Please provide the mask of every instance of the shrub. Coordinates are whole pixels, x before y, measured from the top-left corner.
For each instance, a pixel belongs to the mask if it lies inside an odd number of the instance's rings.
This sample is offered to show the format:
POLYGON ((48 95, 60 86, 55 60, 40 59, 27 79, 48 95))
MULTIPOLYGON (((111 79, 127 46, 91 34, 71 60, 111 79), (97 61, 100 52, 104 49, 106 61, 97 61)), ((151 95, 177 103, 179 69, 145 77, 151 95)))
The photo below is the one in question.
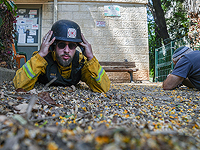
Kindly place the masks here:
POLYGON ((17 8, 13 1, 9 0, 0 0, 0 63, 2 67, 4 67, 8 68, 13 69, 13 62, 12 57, 13 53, 11 48, 11 44, 13 40, 13 36, 16 32, 16 30, 14 28, 14 23, 16 23, 16 10, 17 8))

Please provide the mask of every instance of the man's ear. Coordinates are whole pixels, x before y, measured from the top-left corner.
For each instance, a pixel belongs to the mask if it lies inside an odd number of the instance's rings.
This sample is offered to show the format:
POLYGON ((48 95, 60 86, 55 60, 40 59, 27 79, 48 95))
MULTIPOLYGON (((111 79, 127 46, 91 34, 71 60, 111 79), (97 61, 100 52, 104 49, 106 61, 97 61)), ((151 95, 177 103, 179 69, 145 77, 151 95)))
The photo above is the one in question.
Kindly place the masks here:
POLYGON ((176 65, 177 61, 172 60, 175 65, 176 65))

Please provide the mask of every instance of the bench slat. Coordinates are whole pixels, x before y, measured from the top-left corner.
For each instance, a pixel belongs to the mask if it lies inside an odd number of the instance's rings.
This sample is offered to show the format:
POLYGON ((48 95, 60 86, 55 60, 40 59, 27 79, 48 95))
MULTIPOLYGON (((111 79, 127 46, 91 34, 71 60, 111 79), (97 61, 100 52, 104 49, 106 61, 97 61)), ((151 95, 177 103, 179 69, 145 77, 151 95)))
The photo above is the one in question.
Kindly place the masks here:
POLYGON ((137 67, 135 65, 135 62, 99 62, 101 66, 117 66, 131 68, 137 67))
POLYGON ((128 69, 124 68, 115 67, 117 68, 111 67, 103 67, 103 69, 107 72, 135 72, 139 70, 136 68, 126 68, 128 69))

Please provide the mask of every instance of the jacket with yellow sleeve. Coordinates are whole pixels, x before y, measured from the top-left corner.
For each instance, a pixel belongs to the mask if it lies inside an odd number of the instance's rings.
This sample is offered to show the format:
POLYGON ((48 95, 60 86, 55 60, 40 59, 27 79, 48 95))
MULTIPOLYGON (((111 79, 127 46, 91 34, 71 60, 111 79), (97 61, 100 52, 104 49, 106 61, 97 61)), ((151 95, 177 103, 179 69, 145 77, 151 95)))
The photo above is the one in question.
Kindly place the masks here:
POLYGON ((80 80, 84 82, 90 87, 92 91, 101 93, 102 92, 106 92, 109 90, 110 86, 110 81, 105 71, 101 66, 95 56, 89 61, 87 61, 87 59, 81 52, 80 54, 77 50, 78 62, 79 64, 77 68, 73 67, 75 66, 73 62, 68 66, 64 67, 59 64, 56 59, 55 52, 50 52, 49 56, 51 57, 53 62, 48 63, 49 59, 46 59, 42 57, 36 52, 34 53, 33 57, 18 70, 17 71, 13 81, 16 89, 21 88, 27 91, 32 89, 37 81, 46 81, 43 79, 47 79, 46 83, 47 81, 48 83, 52 76, 53 77, 57 76, 57 81, 54 82, 56 83, 60 83, 64 86, 70 86, 70 82, 72 86, 77 84, 80 80), (73 76, 77 77, 75 82, 71 81, 73 78, 73 76), (75 69, 79 71, 79 73, 75 74, 74 75, 75 69), (50 69, 49 65, 50 65, 55 66, 50 69), (56 68, 54 67, 57 66, 56 68))

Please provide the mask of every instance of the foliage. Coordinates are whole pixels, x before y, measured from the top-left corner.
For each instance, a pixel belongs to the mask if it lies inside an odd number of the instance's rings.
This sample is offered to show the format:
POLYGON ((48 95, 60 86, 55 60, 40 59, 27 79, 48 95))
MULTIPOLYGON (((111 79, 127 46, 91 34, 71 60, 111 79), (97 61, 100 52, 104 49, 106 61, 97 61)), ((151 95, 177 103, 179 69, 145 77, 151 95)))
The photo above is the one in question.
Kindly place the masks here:
POLYGON ((191 47, 193 47, 193 49, 198 50, 200 50, 200 18, 198 17, 199 13, 191 13, 190 12, 189 17, 191 21, 191 26, 190 26, 188 35, 191 43, 191 47))
POLYGON ((5 66, 3 67, 12 68, 13 68, 12 63, 12 52, 11 45, 14 33, 15 33, 15 30, 13 24, 14 23, 16 22, 16 10, 17 8, 13 1, 9 0, 10 1, 4 0, 0 0, 0 63, 5 62, 5 66))
POLYGON ((168 6, 169 8, 168 4, 167 6, 164 5, 163 7, 165 11, 166 9, 166 13, 169 13, 170 11, 170 16, 168 17, 166 17, 166 19, 169 35, 170 33, 170 37, 172 40, 179 39, 180 39, 186 36, 188 36, 189 26, 189 18, 187 16, 187 11, 183 5, 184 4, 180 1, 177 1, 175 4, 171 3, 171 10, 167 10, 169 9, 168 6))
MULTIPOLYGON (((155 62, 155 49, 161 46, 160 42, 161 38, 158 38, 158 36, 154 29, 157 27, 155 27, 156 25, 153 20, 152 21, 148 21, 148 28, 149 34, 148 32, 149 48, 149 60, 150 58, 149 62, 150 61, 149 65, 150 69, 150 77, 152 77, 154 79, 155 62)), ((151 19, 150 17, 149 19, 151 19)))

